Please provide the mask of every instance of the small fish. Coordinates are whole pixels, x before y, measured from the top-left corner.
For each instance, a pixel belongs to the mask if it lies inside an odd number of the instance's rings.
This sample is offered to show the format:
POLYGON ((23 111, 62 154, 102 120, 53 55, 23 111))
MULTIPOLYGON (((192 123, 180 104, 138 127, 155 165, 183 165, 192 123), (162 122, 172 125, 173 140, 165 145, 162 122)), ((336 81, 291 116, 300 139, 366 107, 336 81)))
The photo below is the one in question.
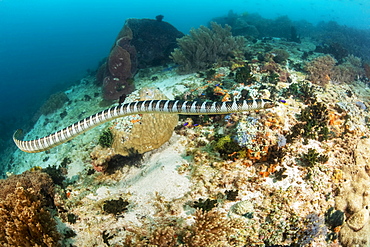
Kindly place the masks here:
POLYGON ((179 66, 180 65, 173 65, 175 66, 171 66, 160 71, 163 72, 171 71, 179 66))
POLYGON ((182 125, 185 126, 186 126, 190 123, 187 122, 182 125))

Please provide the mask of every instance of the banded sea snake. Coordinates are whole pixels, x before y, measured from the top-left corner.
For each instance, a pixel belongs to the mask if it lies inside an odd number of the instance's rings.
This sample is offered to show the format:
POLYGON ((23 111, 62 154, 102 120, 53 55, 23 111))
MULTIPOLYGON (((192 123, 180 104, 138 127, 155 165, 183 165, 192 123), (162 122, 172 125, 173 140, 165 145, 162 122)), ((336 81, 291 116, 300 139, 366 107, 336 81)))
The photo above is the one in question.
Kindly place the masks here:
POLYGON ((138 101, 115 106, 90 116, 63 129, 44 137, 35 140, 25 141, 19 139, 22 133, 22 130, 18 130, 13 134, 13 139, 18 148, 25 152, 33 153, 45 151, 66 142, 87 131, 95 127, 111 120, 133 114, 156 113, 181 114, 188 115, 202 115, 225 114, 270 108, 276 105, 271 100, 263 99, 258 99, 254 100, 235 101, 219 102, 204 102, 190 101, 168 100, 154 100, 138 101))

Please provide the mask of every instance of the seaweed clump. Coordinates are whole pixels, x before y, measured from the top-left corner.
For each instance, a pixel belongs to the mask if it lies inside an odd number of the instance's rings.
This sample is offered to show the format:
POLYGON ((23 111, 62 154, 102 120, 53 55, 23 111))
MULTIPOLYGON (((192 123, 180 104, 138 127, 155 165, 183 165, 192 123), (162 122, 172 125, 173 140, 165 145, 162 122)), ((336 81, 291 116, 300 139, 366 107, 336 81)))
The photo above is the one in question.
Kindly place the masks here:
POLYGON ((335 210, 334 206, 328 209, 328 210, 325 214, 325 220, 326 224, 333 228, 343 225, 344 221, 344 212, 340 210, 335 210))
POLYGON ((214 63, 220 60, 221 61, 227 60, 230 55, 242 51, 245 40, 242 36, 232 36, 231 29, 229 25, 222 26, 214 22, 211 22, 211 29, 202 25, 200 28, 190 30, 190 34, 178 39, 177 40, 179 48, 177 48, 171 53, 171 57, 175 63, 179 64, 178 71, 185 74, 209 68, 214 63))
POLYGON ((231 155, 241 150, 241 147, 229 136, 231 135, 227 135, 218 139, 213 145, 213 149, 218 152, 223 159, 229 159, 231 155))
POLYGON ((204 211, 209 211, 215 207, 217 203, 217 200, 212 200, 208 198, 206 200, 202 199, 199 199, 199 201, 194 202, 194 208, 198 209, 202 209, 204 211))
POLYGON ((238 195, 238 190, 227 190, 225 191, 226 199, 231 201, 235 201, 238 195))
POLYGON ((315 101, 315 87, 311 85, 307 82, 300 82, 298 83, 294 83, 290 84, 288 88, 284 89, 282 96, 285 98, 292 96, 301 100, 306 103, 309 103, 315 101))
POLYGON ((120 198, 116 200, 113 199, 104 201, 103 208, 103 210, 107 213, 116 215, 123 212, 127 210, 127 205, 128 207, 129 203, 121 198, 120 198))
POLYGON ((113 139, 113 135, 111 131, 109 130, 111 129, 106 129, 108 130, 103 131, 99 138, 99 145, 105 148, 108 148, 112 146, 114 138, 113 139))
POLYGON ((290 55, 286 50, 282 49, 276 49, 271 52, 274 54, 273 60, 277 63, 284 64, 285 64, 290 55))
POLYGON ((245 66, 240 68, 235 72, 235 80, 238 84, 239 83, 251 84, 255 79, 251 72, 251 70, 249 66, 245 66))
POLYGON ((64 184, 63 183, 66 177, 65 176, 67 173, 67 165, 71 163, 72 162, 70 158, 69 157, 65 157, 59 166, 55 165, 49 166, 41 170, 43 172, 49 175, 53 181, 54 184, 59 185, 63 187, 64 184))
POLYGON ((304 144, 307 144, 307 139, 312 139, 322 141, 329 139, 329 133, 328 122, 329 120, 327 107, 322 102, 317 102, 309 106, 302 110, 298 118, 300 122, 294 125, 291 129, 291 133, 289 134, 287 139, 290 141, 301 135, 304 139, 304 144))
POLYGON ((306 166, 311 167, 318 163, 324 163, 328 161, 328 156, 326 155, 319 154, 315 149, 311 148, 309 148, 307 153, 302 154, 302 160, 306 166))

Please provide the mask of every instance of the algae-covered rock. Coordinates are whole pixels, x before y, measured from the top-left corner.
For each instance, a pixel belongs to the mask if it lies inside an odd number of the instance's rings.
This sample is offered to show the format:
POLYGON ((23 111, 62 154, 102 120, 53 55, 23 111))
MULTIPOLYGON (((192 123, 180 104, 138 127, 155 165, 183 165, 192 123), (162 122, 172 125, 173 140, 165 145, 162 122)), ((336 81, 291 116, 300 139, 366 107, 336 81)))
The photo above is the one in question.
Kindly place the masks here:
POLYGON ((239 215, 243 216, 249 213, 253 213, 254 211, 253 203, 247 200, 236 203, 236 204, 233 205, 232 210, 234 213, 239 215))
POLYGON ((367 209, 363 209, 353 214, 347 221, 348 226, 352 229, 352 230, 357 231, 361 230, 369 220, 369 212, 367 209))
POLYGON ((361 139, 358 143, 357 147, 354 153, 356 164, 357 165, 361 165, 366 166, 364 165, 370 164, 370 139, 366 139, 368 138, 364 139, 361 139))
POLYGON ((342 211, 346 212, 347 219, 341 229, 339 235, 340 243, 344 246, 370 246, 370 217, 369 213, 370 197, 369 193, 370 189, 369 165, 370 157, 369 147, 370 143, 370 139, 360 139, 354 149, 354 159, 355 163, 343 166, 344 177, 351 182, 343 184, 341 191, 336 198, 336 208, 342 211))

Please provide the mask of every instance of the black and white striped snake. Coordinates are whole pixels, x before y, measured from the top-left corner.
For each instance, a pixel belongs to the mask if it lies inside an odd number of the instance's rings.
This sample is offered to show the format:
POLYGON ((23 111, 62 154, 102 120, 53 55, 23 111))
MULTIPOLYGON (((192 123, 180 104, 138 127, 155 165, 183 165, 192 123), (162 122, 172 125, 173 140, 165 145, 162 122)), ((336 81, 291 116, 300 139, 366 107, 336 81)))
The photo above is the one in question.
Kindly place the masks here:
POLYGON ((19 139, 20 135, 22 134, 22 130, 17 130, 13 136, 13 140, 20 150, 26 152, 33 153, 45 151, 66 142, 87 131, 95 127, 111 120, 133 114, 156 113, 160 113, 192 115, 201 115, 224 114, 270 108, 275 105, 272 101, 265 99, 258 99, 254 100, 235 101, 219 102, 206 102, 190 101, 168 100, 150 100, 133 102, 109 108, 84 119, 56 132, 44 137, 38 139, 27 141, 23 141, 19 139))

